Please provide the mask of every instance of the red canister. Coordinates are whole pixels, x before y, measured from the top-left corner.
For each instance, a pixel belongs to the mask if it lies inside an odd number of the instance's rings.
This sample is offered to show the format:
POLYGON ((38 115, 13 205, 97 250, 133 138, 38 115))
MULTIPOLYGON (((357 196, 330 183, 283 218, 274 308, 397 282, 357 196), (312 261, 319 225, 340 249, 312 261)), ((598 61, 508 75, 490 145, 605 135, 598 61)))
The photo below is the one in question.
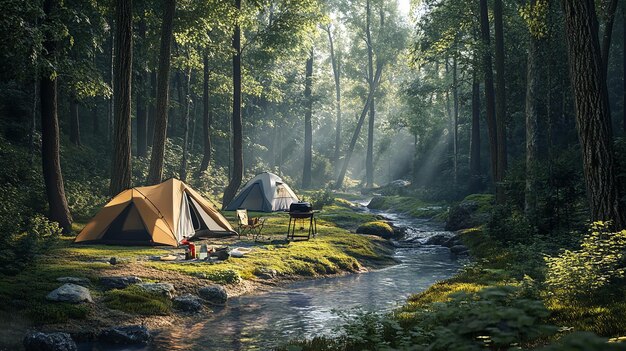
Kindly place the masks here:
POLYGON ((188 245, 189 246, 190 254, 190 255, 192 259, 196 258, 196 251, 195 246, 194 244, 190 242, 188 245))

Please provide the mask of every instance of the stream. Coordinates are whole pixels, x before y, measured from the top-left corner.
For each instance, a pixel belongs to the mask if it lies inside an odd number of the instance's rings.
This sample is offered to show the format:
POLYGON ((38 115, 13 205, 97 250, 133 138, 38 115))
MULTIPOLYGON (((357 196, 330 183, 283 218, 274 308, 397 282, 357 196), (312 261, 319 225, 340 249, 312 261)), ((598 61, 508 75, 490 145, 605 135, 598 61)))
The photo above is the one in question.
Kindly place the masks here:
POLYGON ((79 351, 166 350, 268 350, 292 339, 334 334, 343 321, 336 311, 352 314, 356 310, 386 312, 402 304, 409 295, 424 290, 437 281, 448 278, 455 274, 462 264, 446 247, 420 245, 425 239, 443 231, 438 224, 425 220, 409 218, 397 214, 363 209, 381 215, 406 232, 404 240, 396 242, 394 257, 401 263, 386 268, 365 273, 295 282, 263 293, 242 296, 230 299, 225 307, 213 308, 213 313, 207 316, 190 318, 183 327, 159 331, 149 347, 114 347, 88 343, 79 345, 79 351))

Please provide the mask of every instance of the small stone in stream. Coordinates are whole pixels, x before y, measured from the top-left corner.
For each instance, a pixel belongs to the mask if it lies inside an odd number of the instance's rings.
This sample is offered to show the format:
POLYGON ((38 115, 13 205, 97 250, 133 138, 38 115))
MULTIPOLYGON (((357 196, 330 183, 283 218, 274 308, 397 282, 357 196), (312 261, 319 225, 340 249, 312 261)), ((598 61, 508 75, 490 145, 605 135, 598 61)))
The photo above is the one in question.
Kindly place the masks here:
POLYGON ((111 257, 109 261, 109 262, 111 265, 115 265, 117 264, 117 260, 116 257, 111 257))
POLYGON ((109 277, 104 277, 100 278, 99 283, 106 289, 122 289, 127 287, 133 284, 142 283, 142 281, 139 277, 133 276, 113 276, 109 277))
POLYGON ((69 334, 60 332, 48 333, 34 332, 26 335, 23 341, 23 344, 26 351, 77 351, 77 346, 76 344, 69 334))
POLYGON ((455 245, 450 248, 450 251, 455 254, 458 255, 464 254, 468 252, 468 248, 466 246, 462 245, 455 245))
POLYGON ((438 233, 433 235, 427 239, 424 243, 426 245, 437 245, 441 246, 454 234, 450 233, 445 233, 441 232, 443 233, 438 233))
POLYGON ((108 329, 101 332, 98 340, 104 343, 125 345, 146 344, 150 341, 151 335, 149 331, 145 326, 137 325, 130 325, 132 326, 116 327, 108 329))
POLYGON ((56 281, 62 283, 70 283, 79 285, 83 286, 87 286, 91 283, 90 279, 86 278, 74 277, 60 277, 56 279, 56 281))
POLYGON ((205 300, 211 303, 218 304, 223 304, 227 302, 228 296, 227 292, 223 286, 217 285, 210 285, 212 286, 207 286, 199 289, 198 292, 199 296, 205 300))
POLYGON ((88 289, 82 286, 70 283, 67 283, 49 293, 45 298, 50 301, 61 302, 77 303, 84 302, 93 302, 90 292, 88 289))
POLYGON ((442 243, 442 247, 443 246, 450 248, 457 245, 461 245, 462 243, 459 235, 454 235, 454 236, 449 238, 449 239, 442 243))
POLYGON ((194 313, 202 310, 202 300, 197 296, 190 294, 178 296, 173 299, 173 307, 178 310, 185 312, 190 312, 194 313))
POLYGON ((164 296, 171 299, 174 295, 175 290, 174 286, 170 283, 140 283, 136 285, 143 290, 153 294, 164 296))

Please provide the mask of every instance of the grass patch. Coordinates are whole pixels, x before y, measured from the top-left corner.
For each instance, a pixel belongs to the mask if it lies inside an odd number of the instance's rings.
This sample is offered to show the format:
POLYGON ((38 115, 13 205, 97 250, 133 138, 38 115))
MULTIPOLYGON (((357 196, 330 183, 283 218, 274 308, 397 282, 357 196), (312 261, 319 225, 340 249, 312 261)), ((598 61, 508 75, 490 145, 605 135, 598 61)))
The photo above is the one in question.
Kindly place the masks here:
POLYGON ((136 286, 130 286, 124 289, 117 289, 111 290, 105 293, 104 301, 107 307, 129 313, 141 315, 167 315, 171 313, 172 307, 172 303, 167 297, 157 294, 153 294, 142 289, 136 286))

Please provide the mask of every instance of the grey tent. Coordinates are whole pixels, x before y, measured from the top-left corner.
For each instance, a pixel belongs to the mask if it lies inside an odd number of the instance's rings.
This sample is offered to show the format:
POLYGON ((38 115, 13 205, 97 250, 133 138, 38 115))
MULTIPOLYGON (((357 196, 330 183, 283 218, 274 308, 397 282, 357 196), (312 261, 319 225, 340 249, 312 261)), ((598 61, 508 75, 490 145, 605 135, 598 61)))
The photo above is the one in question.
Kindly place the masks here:
POLYGON ((291 203, 299 201, 292 189, 278 176, 269 172, 265 172, 258 175, 246 183, 239 193, 230 203, 225 209, 231 211, 242 208, 252 211, 269 212, 275 211, 288 210, 291 203))

